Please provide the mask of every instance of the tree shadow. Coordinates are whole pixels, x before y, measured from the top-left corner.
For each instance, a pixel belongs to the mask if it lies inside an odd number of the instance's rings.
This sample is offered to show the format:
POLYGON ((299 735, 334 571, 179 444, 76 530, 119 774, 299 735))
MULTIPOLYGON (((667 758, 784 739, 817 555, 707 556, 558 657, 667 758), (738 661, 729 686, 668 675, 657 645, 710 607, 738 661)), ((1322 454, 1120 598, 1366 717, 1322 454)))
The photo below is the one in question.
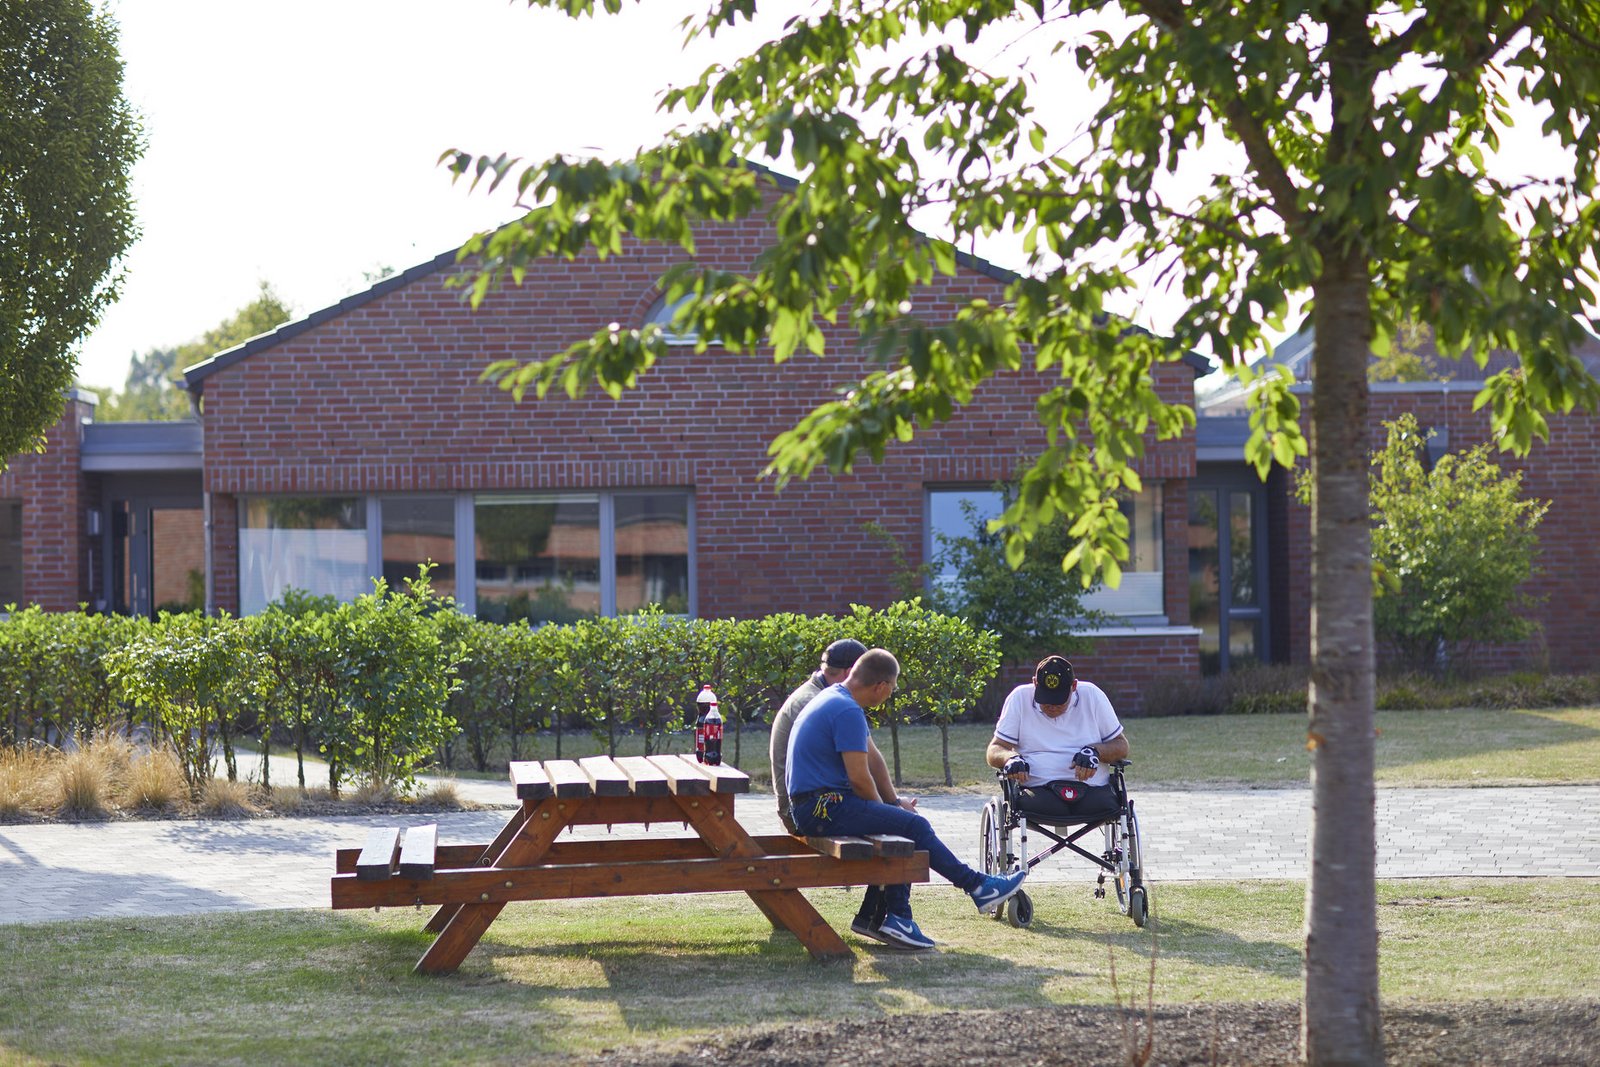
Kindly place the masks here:
POLYGON ((45 862, 8 834, 0 830, 0 856, 10 857, 10 862, 0 862, 0 900, 7 902, 0 910, 0 924, 29 924, 98 918, 169 915, 247 910, 257 906, 226 891, 190 884, 178 878, 156 873, 120 873, 59 866, 45 862), (70 914, 62 914, 63 906, 70 907, 70 914))

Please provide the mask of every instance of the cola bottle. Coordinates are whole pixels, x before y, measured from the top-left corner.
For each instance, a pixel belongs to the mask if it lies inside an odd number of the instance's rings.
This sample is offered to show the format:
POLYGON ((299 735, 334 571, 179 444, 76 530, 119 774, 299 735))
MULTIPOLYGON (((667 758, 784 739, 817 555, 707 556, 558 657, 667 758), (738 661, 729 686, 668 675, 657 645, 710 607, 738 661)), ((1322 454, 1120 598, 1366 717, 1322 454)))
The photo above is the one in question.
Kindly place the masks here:
POLYGON ((706 713, 704 733, 703 762, 712 765, 720 765, 722 761, 723 720, 717 703, 713 700, 706 713))
POLYGON ((702 763, 706 762, 705 753, 706 727, 708 710, 716 707, 717 699, 709 684, 705 684, 696 699, 698 709, 694 729, 695 753, 697 761, 702 763))

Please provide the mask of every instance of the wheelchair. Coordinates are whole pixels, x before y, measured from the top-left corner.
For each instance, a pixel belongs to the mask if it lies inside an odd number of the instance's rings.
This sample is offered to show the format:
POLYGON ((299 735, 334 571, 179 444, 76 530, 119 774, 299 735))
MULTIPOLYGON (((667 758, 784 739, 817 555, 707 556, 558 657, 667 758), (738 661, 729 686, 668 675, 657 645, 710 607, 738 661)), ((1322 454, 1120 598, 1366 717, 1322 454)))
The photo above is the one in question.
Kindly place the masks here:
MULTIPOLYGON (((1142 929, 1149 919, 1149 887, 1144 883, 1141 840, 1134 802, 1128 797, 1123 773, 1130 760, 1105 763, 1118 804, 1116 812, 1094 820, 1061 822, 1061 815, 1031 812, 1022 807, 1020 785, 997 772, 1003 795, 988 800, 981 814, 979 853, 981 869, 985 874, 1003 874, 1033 867, 1065 849, 1076 853, 1100 868, 1094 895, 1104 899, 1107 876, 1111 876, 1119 909, 1142 929), (1050 839, 1053 844, 1037 854, 1029 855, 1029 830, 1050 839), (1077 842, 1099 829, 1104 848, 1098 855, 1077 842)), ((1020 891, 993 915, 1017 928, 1029 926, 1033 917, 1033 903, 1025 891, 1020 891)))

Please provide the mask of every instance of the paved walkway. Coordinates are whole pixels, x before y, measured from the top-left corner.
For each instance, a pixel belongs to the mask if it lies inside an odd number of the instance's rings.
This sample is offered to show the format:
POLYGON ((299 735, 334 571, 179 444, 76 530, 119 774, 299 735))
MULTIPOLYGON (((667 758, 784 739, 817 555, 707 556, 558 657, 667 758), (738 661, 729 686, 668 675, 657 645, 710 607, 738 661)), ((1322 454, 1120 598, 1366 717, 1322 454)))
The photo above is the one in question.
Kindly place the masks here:
MULTIPOLYGON (((174 821, 0 826, 0 924, 33 923, 78 918, 327 906, 334 849, 361 845, 367 826, 439 822, 442 843, 488 842, 508 814, 507 810, 406 817, 289 818, 248 821, 174 821)), ((1561 876, 1600 877, 1600 787, 1550 787, 1521 789, 1394 789, 1378 791, 1378 874, 1380 878, 1561 876)), ((1308 790, 1135 791, 1151 882, 1170 881, 1303 878, 1310 795, 1308 790)), ((981 796, 924 798, 921 808, 947 842, 969 863, 975 858, 981 796)), ((770 795, 756 794, 738 799, 739 820, 755 833, 780 832, 770 795)), ((1046 863, 1033 875, 1038 881, 1092 883, 1092 867, 1071 856, 1046 863)), ((509 803, 509 785, 463 782, 463 795, 481 802, 509 803)), ((680 825, 652 828, 655 834, 681 834, 680 825)), ((574 830, 580 836, 603 836, 604 827, 574 830)))

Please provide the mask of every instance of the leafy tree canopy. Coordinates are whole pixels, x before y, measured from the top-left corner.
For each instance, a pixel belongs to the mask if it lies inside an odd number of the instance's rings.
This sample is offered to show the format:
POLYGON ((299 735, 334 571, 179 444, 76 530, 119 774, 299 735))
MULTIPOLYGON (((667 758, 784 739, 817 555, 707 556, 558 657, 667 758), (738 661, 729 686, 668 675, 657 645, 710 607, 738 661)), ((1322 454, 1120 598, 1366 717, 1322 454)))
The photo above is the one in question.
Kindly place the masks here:
POLYGON ((190 417, 188 395, 175 383, 183 370, 213 355, 273 329, 292 318, 292 308, 263 279, 256 298, 196 340, 171 348, 152 348, 143 355, 133 355, 123 392, 96 390, 102 400, 96 416, 101 421, 175 420, 190 417))
MULTIPOLYGON (((1261 473, 1308 453, 1314 477, 1310 719, 1314 821, 1306 941, 1306 1056, 1313 1062, 1381 1062, 1374 879, 1372 591, 1367 468, 1367 366, 1406 320, 1427 323, 1445 356, 1514 352, 1521 367, 1493 375, 1480 396, 1503 446, 1523 450, 1548 433, 1547 413, 1600 403, 1600 387, 1574 355, 1597 297, 1600 9, 1588 0, 1392 0, 1127 0, 1119 10, 1095 0, 824 0, 789 18, 770 41, 664 95, 664 106, 694 117, 660 143, 618 163, 558 157, 535 163, 453 150, 444 155, 457 175, 513 187, 533 211, 462 249, 477 260, 474 300, 544 255, 621 254, 628 236, 679 246, 687 264, 666 278, 669 299, 687 295, 673 325, 737 351, 823 354, 829 323, 878 360, 861 381, 772 441, 770 470, 778 479, 846 468, 958 410, 989 377, 1031 368, 1051 376, 1036 404, 1045 442, 1001 521, 1013 566, 1035 532, 1065 517, 1077 542, 1065 561, 1092 576, 1128 555, 1114 521, 1117 492, 1140 488, 1133 466, 1150 437, 1176 437, 1193 422, 1187 405, 1163 403, 1150 386, 1156 363, 1199 349, 1240 374, 1296 297, 1309 294, 1316 338, 1309 440, 1300 434, 1298 402, 1280 376, 1258 381, 1247 457, 1261 473), (1006 234, 1019 241, 1024 268, 1000 301, 933 309, 917 298, 924 283, 957 270, 956 245, 1006 234), (746 271, 694 267, 696 222, 755 214, 770 220, 772 244, 746 271), (1106 317, 1153 270, 1188 301, 1164 342, 1106 317), (1545 170, 1529 172, 1534 154, 1496 159, 1503 132, 1518 119, 1537 123, 1556 150, 1545 170), (1065 92, 1087 98, 1092 114, 1077 128, 1048 128, 1039 109, 1065 92), (744 159, 784 159, 800 180, 777 187, 744 159), (1087 91, 1052 79, 1063 72, 1086 76, 1087 91)), ((658 327, 615 327, 559 353, 489 368, 513 394, 599 386, 616 396, 671 351, 658 327)), ((685 27, 691 39, 713 35, 757 14, 757 0, 718 0, 685 27)), ((583 16, 596 0, 530 0, 583 16)))
POLYGON ((115 266, 137 235, 128 174, 144 148, 138 119, 123 94, 117 25, 108 13, 94 11, 88 0, 32 0, 0 8, 0 471, 12 455, 42 446, 44 432, 59 418, 76 363, 76 346, 118 294, 121 277, 115 266))

